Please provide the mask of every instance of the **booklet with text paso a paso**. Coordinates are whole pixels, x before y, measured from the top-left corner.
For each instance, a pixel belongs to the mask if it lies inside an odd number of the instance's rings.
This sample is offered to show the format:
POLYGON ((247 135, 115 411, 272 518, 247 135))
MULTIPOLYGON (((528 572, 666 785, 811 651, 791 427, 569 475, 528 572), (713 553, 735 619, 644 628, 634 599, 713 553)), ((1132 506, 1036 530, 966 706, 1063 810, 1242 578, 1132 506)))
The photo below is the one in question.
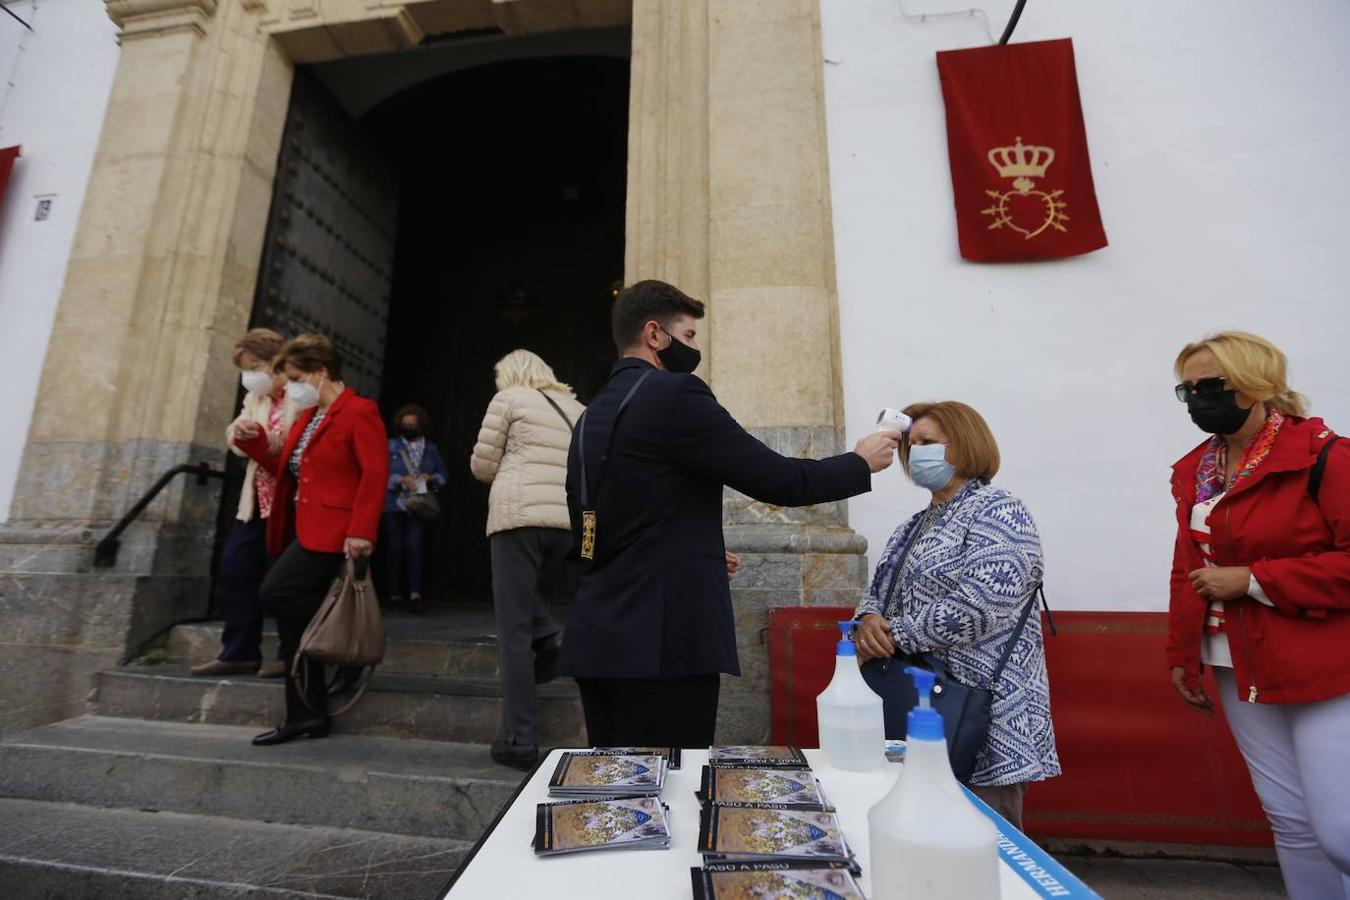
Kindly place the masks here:
POLYGON ((533 844, 536 854, 549 855, 603 849, 667 849, 670 843, 669 811, 655 796, 617 799, 566 801, 536 805, 536 831, 533 844))
POLYGON ((806 769, 811 767, 800 748, 785 746, 724 745, 711 747, 709 751, 709 764, 713 766, 735 765, 756 766, 763 768, 795 768, 806 769))
POLYGON ((715 863, 691 870, 694 900, 866 900, 853 876, 842 863, 786 861, 769 863, 715 863))
POLYGON ((699 849, 707 861, 772 861, 792 859, 814 860, 852 864, 852 856, 836 814, 821 807, 751 806, 726 806, 710 804, 703 808, 700 825, 699 849))
POLYGON ((569 752, 563 754, 549 783, 549 795, 556 797, 609 797, 643 795, 658 795, 663 788, 668 764, 661 755, 611 755, 603 753, 569 752))
POLYGON ((651 755, 663 757, 667 763, 667 769, 673 771, 680 769, 681 748, 633 747, 598 747, 592 749, 590 753, 599 755, 622 756, 640 756, 651 755))
POLYGON ((701 786, 697 796, 703 803, 759 805, 782 805, 831 808, 813 772, 808 769, 764 768, 757 767, 705 766, 702 771, 701 786))

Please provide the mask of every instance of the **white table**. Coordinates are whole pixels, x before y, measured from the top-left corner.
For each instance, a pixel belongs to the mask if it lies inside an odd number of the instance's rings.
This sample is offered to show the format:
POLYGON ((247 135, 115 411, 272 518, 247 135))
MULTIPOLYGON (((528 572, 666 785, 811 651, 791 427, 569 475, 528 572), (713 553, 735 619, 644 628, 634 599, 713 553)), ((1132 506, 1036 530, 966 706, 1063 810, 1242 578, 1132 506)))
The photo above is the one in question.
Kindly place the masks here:
MULTIPOLYGON (((628 900, 639 885, 644 899, 689 900, 692 896, 689 869, 702 865, 697 846, 701 805, 695 795, 708 754, 706 750, 683 750, 681 770, 669 772, 661 797, 670 809, 672 843, 667 850, 599 851, 538 858, 532 850, 537 804, 548 800, 547 786, 563 750, 555 750, 544 759, 462 868, 445 896, 454 900, 501 898, 574 898, 628 900)), ((804 750, 830 801, 836 806, 843 830, 862 868, 861 886, 870 894, 870 875, 867 812, 892 786, 901 766, 892 762, 864 774, 827 767, 819 750, 804 750)), ((1096 898, 1092 891, 983 804, 974 802, 993 818, 1002 835, 1001 900, 1047 897, 1096 898)))

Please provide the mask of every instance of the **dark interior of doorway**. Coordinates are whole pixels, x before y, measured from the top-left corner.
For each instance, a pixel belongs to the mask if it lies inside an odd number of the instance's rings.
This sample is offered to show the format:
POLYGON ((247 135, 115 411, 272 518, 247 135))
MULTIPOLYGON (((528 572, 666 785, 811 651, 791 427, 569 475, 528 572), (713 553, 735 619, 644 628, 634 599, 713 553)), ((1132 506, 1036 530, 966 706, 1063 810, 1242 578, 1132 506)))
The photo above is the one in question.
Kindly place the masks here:
POLYGON ((510 350, 523 347, 540 354, 585 402, 603 385, 614 356, 608 325, 613 286, 622 275, 629 73, 626 59, 557 58, 506 62, 453 73, 398 94, 363 117, 359 125, 395 166, 400 184, 398 236, 380 402, 387 416, 404 403, 419 403, 430 411, 433 439, 445 455, 450 480, 441 497, 444 516, 430 531, 426 551, 426 598, 433 603, 490 599, 486 519, 489 488, 471 477, 467 464, 484 412, 494 392, 493 363, 510 350))

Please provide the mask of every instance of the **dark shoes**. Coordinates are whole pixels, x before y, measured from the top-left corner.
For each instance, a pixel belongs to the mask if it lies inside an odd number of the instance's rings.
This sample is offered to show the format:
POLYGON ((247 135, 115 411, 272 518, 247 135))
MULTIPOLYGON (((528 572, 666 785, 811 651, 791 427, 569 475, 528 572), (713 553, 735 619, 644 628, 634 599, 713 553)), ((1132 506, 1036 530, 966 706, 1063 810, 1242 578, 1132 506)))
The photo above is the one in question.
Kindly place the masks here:
POLYGON ((427 601, 420 595, 411 595, 408 599, 407 606, 409 611, 417 615, 425 615, 427 612, 427 601))
POLYGON ((189 672, 194 676, 217 676, 235 674, 254 674, 262 664, 261 660, 243 661, 211 660, 212 661, 192 667, 189 672))
POLYGON ((256 673, 258 678, 270 679, 271 678, 280 678, 286 675, 286 663, 280 659, 263 663, 256 673))
POLYGON ((333 682, 327 690, 327 695, 333 697, 351 690, 360 682, 363 669, 359 667, 339 667, 333 682))
POLYGON ((326 738, 329 734, 329 720, 325 717, 320 717, 294 722, 286 722, 267 732, 256 736, 252 740, 252 744, 256 746, 266 746, 282 744, 302 736, 313 739, 326 738))
POLYGON ((535 684, 543 684, 558 678, 557 663, 561 645, 560 635, 555 634, 548 637, 540 639, 532 644, 534 652, 534 678, 535 684))
POLYGON ((537 747, 520 745, 504 740, 497 740, 492 743, 490 752, 492 760, 496 763, 522 771, 530 771, 535 765, 538 759, 538 752, 537 747))

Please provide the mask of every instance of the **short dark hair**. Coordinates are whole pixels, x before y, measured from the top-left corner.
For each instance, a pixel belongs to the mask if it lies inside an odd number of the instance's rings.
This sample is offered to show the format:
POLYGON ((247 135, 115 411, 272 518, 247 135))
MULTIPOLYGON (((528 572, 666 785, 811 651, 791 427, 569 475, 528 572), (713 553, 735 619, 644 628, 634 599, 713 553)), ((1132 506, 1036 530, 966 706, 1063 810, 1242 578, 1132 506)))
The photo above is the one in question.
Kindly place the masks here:
POLYGON ((647 321, 656 321, 664 327, 683 314, 699 320, 705 315, 704 303, 689 297, 673 285, 657 280, 641 280, 623 289, 613 304, 612 317, 612 333, 617 350, 622 353, 635 345, 647 321))
POLYGON ((281 365, 289 364, 306 373, 312 373, 322 368, 326 369, 330 378, 334 380, 341 380, 342 359, 330 338, 319 334, 302 334, 286 343, 280 353, 281 365))
POLYGON ((413 403, 408 403, 399 408, 392 420, 393 429, 397 431, 405 417, 411 415, 417 418, 419 426, 424 434, 431 430, 431 423, 428 411, 423 406, 413 403))

